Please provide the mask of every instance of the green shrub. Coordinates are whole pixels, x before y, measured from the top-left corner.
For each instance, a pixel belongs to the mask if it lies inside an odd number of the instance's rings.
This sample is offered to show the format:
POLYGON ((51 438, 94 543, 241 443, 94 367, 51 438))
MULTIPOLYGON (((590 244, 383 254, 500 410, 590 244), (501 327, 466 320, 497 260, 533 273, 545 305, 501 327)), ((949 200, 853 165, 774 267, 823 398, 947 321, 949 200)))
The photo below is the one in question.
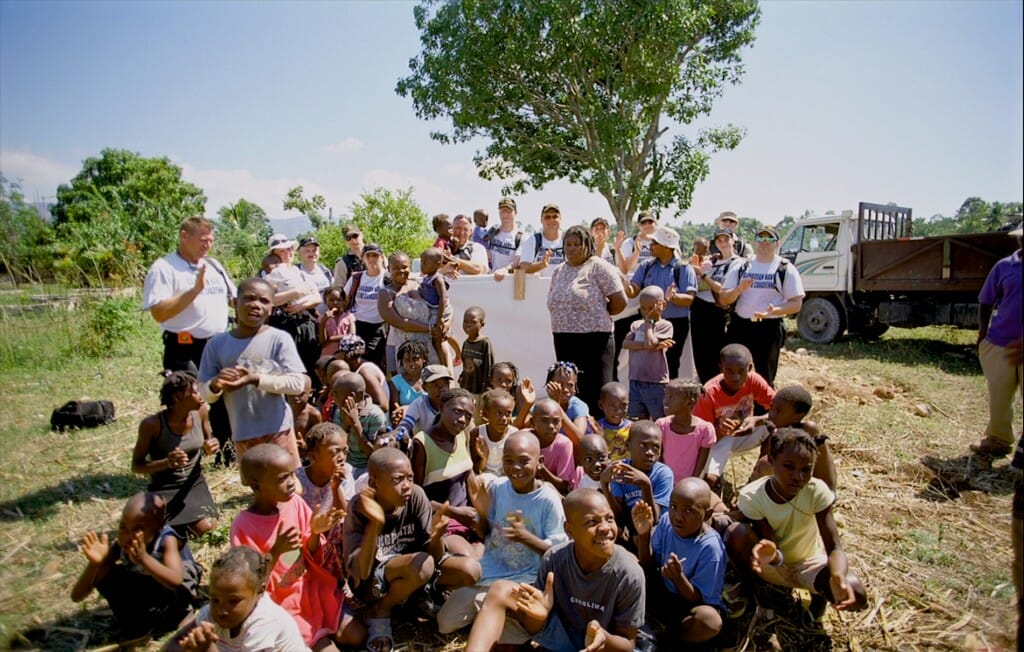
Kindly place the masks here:
POLYGON ((105 357, 113 355, 141 329, 141 314, 135 299, 123 297, 113 297, 89 305, 86 330, 86 336, 82 342, 84 352, 94 357, 105 357))

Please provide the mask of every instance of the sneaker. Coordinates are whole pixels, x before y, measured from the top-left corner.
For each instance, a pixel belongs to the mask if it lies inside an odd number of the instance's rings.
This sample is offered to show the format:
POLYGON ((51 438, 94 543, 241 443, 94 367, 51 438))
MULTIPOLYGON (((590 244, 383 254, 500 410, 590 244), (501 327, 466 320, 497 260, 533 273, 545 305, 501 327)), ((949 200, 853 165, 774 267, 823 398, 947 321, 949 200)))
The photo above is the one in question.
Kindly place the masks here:
POLYGON ((749 597, 745 587, 742 582, 736 582, 731 584, 727 584, 723 587, 722 596, 723 602, 725 603, 728 619, 737 619, 743 616, 749 603, 749 597))

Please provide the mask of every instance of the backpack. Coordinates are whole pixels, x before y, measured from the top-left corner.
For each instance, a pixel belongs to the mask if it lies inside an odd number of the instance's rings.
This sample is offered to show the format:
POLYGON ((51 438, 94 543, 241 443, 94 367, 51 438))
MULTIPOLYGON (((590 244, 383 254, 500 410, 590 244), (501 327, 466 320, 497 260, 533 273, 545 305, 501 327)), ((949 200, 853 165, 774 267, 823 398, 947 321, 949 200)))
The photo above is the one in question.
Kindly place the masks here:
MULTIPOLYGON (((675 263, 673 267, 673 278, 675 282, 676 288, 682 291, 682 285, 679 279, 679 273, 680 269, 689 265, 689 263, 675 258, 675 263)), ((643 268, 642 274, 640 278, 640 282, 635 284, 640 288, 644 288, 644 283, 651 267, 657 259, 652 257, 646 261, 640 266, 643 268)))
POLYGON ((329 286, 333 284, 333 274, 331 270, 321 263, 317 262, 317 266, 320 271, 324 274, 328 281, 329 286))
MULTIPOLYGON (((783 292, 784 283, 790 263, 786 258, 780 258, 781 261, 775 272, 776 282, 776 289, 781 295, 783 292)), ((738 280, 742 280, 743 276, 748 270, 751 263, 751 259, 744 259, 738 270, 738 280)))
POLYGON ((50 423, 52 430, 63 432, 68 429, 91 428, 110 423, 116 420, 114 404, 110 401, 100 400, 102 401, 71 401, 52 411, 50 423))
MULTIPOLYGON (((486 248, 490 249, 490 243, 500 230, 500 226, 491 226, 486 232, 483 237, 486 248)), ((518 231, 515 233, 514 244, 514 249, 518 250, 522 236, 522 231, 518 231)))

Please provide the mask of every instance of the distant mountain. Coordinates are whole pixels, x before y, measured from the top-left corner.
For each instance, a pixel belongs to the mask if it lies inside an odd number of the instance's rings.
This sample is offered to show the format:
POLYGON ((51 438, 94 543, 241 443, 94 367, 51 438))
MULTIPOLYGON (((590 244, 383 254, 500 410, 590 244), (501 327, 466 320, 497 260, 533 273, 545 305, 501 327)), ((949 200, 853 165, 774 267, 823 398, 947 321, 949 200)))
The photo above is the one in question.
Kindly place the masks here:
POLYGON ((280 218, 272 218, 269 220, 274 233, 280 233, 292 238, 298 235, 312 230, 312 225, 306 216, 298 216, 300 217, 280 218))

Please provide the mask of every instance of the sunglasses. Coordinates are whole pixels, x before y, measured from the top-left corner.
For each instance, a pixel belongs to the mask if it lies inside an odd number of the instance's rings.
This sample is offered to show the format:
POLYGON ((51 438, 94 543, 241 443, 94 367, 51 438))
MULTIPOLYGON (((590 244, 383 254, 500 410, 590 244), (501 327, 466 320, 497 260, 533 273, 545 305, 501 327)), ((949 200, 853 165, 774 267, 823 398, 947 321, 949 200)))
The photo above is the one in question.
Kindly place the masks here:
POLYGON ((773 236, 769 235, 764 236, 758 235, 754 237, 755 242, 776 242, 777 238, 773 236))
POLYGON ((361 234, 357 233, 351 233, 347 235, 346 234, 345 239, 346 241, 351 240, 357 239, 361 234))

